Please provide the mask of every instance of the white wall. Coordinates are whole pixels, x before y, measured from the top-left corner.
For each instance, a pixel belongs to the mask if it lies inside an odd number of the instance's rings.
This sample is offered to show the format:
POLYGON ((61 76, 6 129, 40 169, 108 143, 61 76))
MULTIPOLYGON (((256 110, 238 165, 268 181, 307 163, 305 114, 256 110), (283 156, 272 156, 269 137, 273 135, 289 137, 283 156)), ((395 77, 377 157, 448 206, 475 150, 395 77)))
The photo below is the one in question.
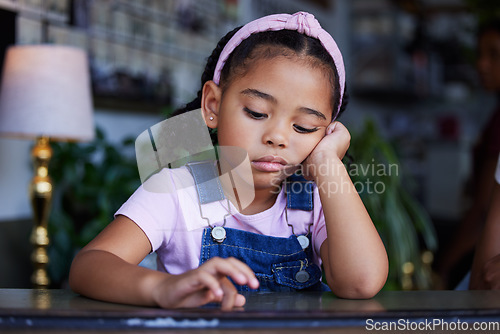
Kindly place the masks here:
MULTIPOLYGON (((10 220, 25 219, 31 217, 31 207, 29 202, 28 191, 29 184, 33 174, 33 170, 30 158, 30 153, 33 142, 27 140, 0 138, 0 222, 10 220)), ((155 116, 146 114, 124 114, 111 111, 101 110, 97 110, 95 116, 95 123, 104 130, 109 140, 115 143, 119 142, 124 138, 132 136, 137 137, 140 133, 161 120, 159 116, 155 116)))
POLYGON ((30 156, 31 144, 28 140, 6 139, 2 138, 0 141, 0 221, 5 220, 10 220, 27 218, 31 215, 31 211, 28 196, 28 187, 32 173, 33 173, 30 164, 30 156))

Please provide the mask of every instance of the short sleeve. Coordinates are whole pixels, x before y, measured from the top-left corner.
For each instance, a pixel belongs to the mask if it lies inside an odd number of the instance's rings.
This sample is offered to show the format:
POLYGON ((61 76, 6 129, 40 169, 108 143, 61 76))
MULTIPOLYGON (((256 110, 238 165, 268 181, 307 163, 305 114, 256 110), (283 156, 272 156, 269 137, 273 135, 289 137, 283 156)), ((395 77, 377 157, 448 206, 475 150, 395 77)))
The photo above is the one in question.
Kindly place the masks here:
MULTIPOLYGON (((151 191, 147 184, 142 184, 134 193, 120 208, 114 215, 124 215, 136 223, 141 228, 148 238, 152 247, 152 251, 156 251, 163 243, 168 242, 177 223, 179 207, 177 193, 170 188, 169 191, 151 191)), ((165 169, 145 182, 155 182, 155 189, 161 189, 159 185, 163 182, 171 182, 170 170, 165 169)))

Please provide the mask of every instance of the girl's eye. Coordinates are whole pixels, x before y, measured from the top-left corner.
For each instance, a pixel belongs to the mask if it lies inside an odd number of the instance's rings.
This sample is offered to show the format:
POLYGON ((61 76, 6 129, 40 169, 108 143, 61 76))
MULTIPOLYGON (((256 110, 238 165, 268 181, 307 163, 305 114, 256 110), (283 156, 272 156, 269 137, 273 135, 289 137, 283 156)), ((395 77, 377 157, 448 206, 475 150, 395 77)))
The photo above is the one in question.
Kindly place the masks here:
POLYGON ((244 110, 250 117, 254 119, 258 119, 258 120, 267 118, 267 115, 262 113, 255 112, 245 107, 244 110))
POLYGON ((298 125, 294 125, 295 130, 300 133, 311 133, 315 132, 320 128, 314 128, 310 129, 302 127, 298 125))

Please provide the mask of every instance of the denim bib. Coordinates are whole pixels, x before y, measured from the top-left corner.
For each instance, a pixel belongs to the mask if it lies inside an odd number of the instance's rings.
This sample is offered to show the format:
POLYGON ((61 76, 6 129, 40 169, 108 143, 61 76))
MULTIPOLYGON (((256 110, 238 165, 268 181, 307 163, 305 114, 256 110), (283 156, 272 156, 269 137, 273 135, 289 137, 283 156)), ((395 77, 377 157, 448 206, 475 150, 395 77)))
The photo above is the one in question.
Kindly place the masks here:
MULTIPOLYGON (((234 257, 247 264, 254 272, 260 283, 258 291, 301 291, 305 290, 322 291, 329 291, 328 286, 321 282, 322 271, 313 261, 311 233, 306 236, 298 236, 293 234, 288 238, 269 236, 226 227, 222 229, 225 234, 223 240, 215 239, 212 233, 214 229, 208 222, 209 227, 203 231, 200 259, 200 265, 214 257, 219 257, 223 258, 234 257), (304 246, 304 237, 308 240, 304 246)), ((225 199, 223 191, 218 179, 218 172, 212 161, 206 161, 187 164, 188 169, 193 176, 197 190, 200 203, 200 214, 202 205, 208 203, 225 199)), ((286 183, 287 208, 311 211, 313 207, 313 183, 298 175, 292 175, 286 183), (300 187, 293 187, 300 181, 300 187)), ((241 286, 234 284, 238 291, 250 291, 248 286, 241 286)))

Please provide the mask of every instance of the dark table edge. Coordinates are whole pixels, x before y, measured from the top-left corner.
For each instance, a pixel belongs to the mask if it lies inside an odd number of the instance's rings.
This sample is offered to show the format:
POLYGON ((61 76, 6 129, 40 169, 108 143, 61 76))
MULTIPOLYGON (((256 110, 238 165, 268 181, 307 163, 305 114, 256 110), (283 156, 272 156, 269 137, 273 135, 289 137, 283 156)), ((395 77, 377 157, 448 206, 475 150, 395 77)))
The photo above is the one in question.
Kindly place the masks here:
POLYGON ((82 316, 77 316, 61 313, 56 315, 38 314, 28 314, 21 312, 13 312, 9 315, 4 313, 0 315, 0 329, 26 329, 30 328, 45 329, 195 329, 225 329, 292 328, 323 327, 337 328, 342 327, 365 327, 369 318, 372 322, 387 323, 400 321, 415 322, 423 322, 438 319, 444 322, 471 322, 500 321, 500 310, 453 310, 444 312, 437 311, 433 312, 425 311, 371 312, 354 314, 350 312, 328 313, 294 313, 264 316, 256 312, 240 313, 246 316, 238 316, 235 312, 223 313, 184 313, 174 312, 161 315, 148 316, 144 314, 114 313, 105 313, 99 312, 82 316))

